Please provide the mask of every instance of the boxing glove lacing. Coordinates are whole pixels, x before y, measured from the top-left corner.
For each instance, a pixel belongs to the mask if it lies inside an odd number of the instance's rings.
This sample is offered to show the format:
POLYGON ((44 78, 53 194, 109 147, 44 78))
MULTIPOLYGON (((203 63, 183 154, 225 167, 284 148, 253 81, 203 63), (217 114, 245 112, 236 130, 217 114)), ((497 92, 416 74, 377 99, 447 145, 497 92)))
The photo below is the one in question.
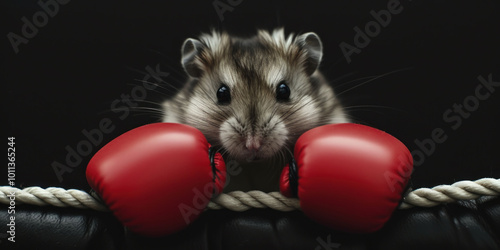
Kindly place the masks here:
POLYGON ((220 178, 219 176, 220 172, 217 168, 215 161, 215 155, 217 154, 218 150, 218 149, 214 147, 210 147, 209 150, 209 156, 210 164, 212 168, 213 179, 214 187, 213 189, 212 196, 214 196, 218 193, 222 191, 223 190, 217 190, 217 188, 215 184, 216 183, 216 179, 220 178))
POLYGON ((297 166, 295 161, 293 157, 292 156, 289 165, 289 180, 290 190, 293 197, 298 197, 298 179, 297 166))

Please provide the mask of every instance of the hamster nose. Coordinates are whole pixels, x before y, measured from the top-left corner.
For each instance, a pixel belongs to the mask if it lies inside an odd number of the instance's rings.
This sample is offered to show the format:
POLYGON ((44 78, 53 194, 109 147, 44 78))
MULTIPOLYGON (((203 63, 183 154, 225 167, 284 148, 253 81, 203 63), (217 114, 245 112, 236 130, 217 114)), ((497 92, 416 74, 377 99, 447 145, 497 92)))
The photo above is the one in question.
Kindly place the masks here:
POLYGON ((261 143, 260 139, 253 136, 248 136, 245 145, 248 150, 252 152, 256 152, 260 149, 261 145, 261 143))

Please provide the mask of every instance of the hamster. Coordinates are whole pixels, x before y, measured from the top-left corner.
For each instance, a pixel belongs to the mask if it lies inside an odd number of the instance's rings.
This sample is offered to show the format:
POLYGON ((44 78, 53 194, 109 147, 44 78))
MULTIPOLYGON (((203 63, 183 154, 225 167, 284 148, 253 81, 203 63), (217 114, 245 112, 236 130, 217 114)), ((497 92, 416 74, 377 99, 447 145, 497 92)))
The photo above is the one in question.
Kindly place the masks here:
POLYGON ((181 50, 181 63, 189 78, 183 88, 172 98, 163 103, 164 116, 163 121, 190 125, 200 130, 212 146, 219 147, 226 163, 236 164, 238 171, 231 176, 224 191, 239 190, 246 191, 255 189, 265 191, 277 191, 279 186, 279 175, 282 169, 291 159, 294 145, 299 136, 312 128, 327 124, 349 122, 346 114, 332 87, 318 70, 322 57, 322 43, 315 33, 307 33, 296 36, 292 35, 285 36, 283 27, 270 32, 259 29, 254 37, 236 37, 224 32, 213 31, 209 34, 202 34, 198 39, 188 38, 183 44, 181 50))

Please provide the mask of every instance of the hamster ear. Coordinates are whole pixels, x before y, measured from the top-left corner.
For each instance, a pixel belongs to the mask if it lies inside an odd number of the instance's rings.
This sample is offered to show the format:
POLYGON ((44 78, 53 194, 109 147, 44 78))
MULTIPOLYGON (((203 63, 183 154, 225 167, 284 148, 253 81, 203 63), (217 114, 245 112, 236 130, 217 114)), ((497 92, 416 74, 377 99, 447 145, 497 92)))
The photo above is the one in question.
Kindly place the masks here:
POLYGON ((181 50, 181 62, 184 69, 189 76, 197 78, 197 77, 201 76, 202 69, 200 67, 196 62, 197 61, 197 57, 203 48, 203 44, 199 41, 195 39, 189 38, 183 44, 181 50))
POLYGON ((317 69, 321 61, 323 52, 322 51, 322 44, 320 39, 317 34, 312 32, 306 33, 301 35, 297 37, 295 41, 298 46, 302 49, 306 56, 305 67, 306 73, 309 75, 313 74, 317 69))

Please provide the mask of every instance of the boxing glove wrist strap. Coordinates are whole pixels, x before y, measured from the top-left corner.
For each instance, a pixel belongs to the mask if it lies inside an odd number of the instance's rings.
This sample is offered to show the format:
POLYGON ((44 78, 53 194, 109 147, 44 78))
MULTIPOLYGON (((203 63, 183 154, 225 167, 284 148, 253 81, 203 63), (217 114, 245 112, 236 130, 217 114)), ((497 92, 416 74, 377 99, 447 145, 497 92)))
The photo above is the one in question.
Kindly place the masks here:
POLYGON ((289 164, 289 180, 290 190, 292 197, 298 197, 298 177, 297 166, 296 162, 293 157, 292 157, 289 164))
MULTIPOLYGON (((215 157, 218 151, 218 148, 214 147, 211 146, 208 151, 209 155, 210 165, 212 169, 213 176, 213 180, 211 180, 215 183, 216 180, 219 179, 220 172, 217 168, 215 160, 215 157)), ((217 193, 221 193, 223 191, 221 190, 217 190, 217 188, 214 188, 212 193, 212 197, 214 197, 217 193)))

